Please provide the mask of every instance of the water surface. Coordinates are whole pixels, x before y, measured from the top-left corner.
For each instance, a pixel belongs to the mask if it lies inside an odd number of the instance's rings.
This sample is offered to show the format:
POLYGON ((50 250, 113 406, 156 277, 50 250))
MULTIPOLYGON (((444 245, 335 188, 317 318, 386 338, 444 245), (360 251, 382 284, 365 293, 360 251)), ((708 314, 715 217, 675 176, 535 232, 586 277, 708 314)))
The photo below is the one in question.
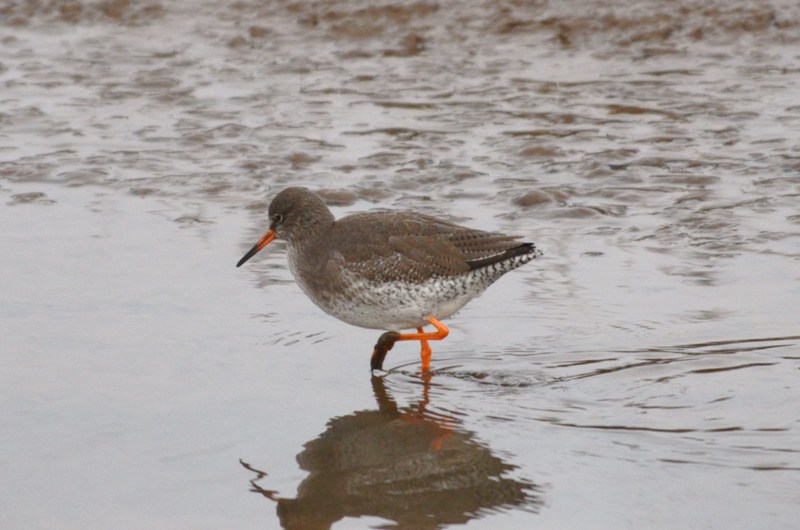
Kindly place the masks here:
POLYGON ((13 4, 0 13, 0 216, 4 252, 0 257, 0 363, 2 528, 190 527, 195 528, 532 528, 793 528, 800 515, 800 325, 800 206, 799 9, 794 2, 624 2, 612 8, 598 2, 493 2, 477 5, 437 3, 283 2, 73 3, 59 7, 13 4), (544 250, 545 256, 508 275, 449 321, 451 335, 434 347, 432 376, 422 378, 415 345, 399 344, 387 357, 385 374, 372 379, 367 366, 377 332, 349 327, 315 309, 291 280, 279 242, 237 271, 234 264, 266 227, 265 210, 271 195, 291 184, 319 189, 338 215, 378 208, 412 208, 477 227, 520 234, 544 250))

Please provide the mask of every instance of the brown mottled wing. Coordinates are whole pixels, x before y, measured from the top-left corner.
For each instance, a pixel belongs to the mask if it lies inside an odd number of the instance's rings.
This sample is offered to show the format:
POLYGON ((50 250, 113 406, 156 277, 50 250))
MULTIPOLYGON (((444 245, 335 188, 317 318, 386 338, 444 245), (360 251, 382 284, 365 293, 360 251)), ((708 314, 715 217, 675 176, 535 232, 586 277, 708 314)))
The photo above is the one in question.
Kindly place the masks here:
POLYGON ((420 281, 432 277, 453 276, 508 258, 510 251, 523 245, 517 237, 471 229, 416 213, 397 212, 393 213, 370 213, 354 215, 338 220, 331 237, 340 241, 334 246, 344 261, 347 270, 375 281, 420 281), (348 244, 341 244, 341 239, 346 240, 348 244))

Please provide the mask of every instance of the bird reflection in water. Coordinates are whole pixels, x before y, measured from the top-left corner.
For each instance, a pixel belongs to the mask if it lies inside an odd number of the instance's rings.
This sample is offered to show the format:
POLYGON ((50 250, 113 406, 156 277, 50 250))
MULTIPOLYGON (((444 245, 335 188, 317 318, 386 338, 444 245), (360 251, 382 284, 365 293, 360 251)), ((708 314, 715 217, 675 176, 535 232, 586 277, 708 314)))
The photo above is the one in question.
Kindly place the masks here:
POLYGON ((393 521, 392 528, 438 528, 445 525, 462 524, 493 511, 515 508, 536 512, 541 504, 540 488, 532 482, 503 476, 516 467, 503 461, 475 439, 474 433, 463 430, 457 418, 427 411, 431 377, 425 376, 422 399, 414 406, 400 408, 388 392, 382 377, 372 377, 372 385, 379 409, 354 412, 349 415, 332 419, 319 437, 307 443, 297 458, 301 468, 310 473, 299 486, 296 499, 280 498, 276 491, 264 489, 259 483, 267 474, 243 462, 243 466, 257 475, 251 482, 251 490, 277 502, 277 512, 283 529, 329 529, 336 522, 346 517, 376 516, 393 521))

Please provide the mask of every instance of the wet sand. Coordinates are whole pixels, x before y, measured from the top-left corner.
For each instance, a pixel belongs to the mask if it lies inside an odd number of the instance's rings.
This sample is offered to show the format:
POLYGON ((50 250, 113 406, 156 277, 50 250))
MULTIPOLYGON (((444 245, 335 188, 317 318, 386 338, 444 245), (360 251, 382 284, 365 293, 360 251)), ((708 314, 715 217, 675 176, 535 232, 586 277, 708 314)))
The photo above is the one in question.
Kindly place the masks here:
POLYGON ((612 8, 596 2, 378 3, 351 2, 281 3, 16 3, 0 11, 0 221, 4 227, 0 263, 1 406, 2 528, 376 528, 395 523, 402 528, 793 528, 800 515, 800 391, 796 382, 800 360, 800 153, 800 106, 797 101, 800 8, 791 2, 626 2, 612 8), (452 334, 434 347, 431 378, 422 378, 416 346, 402 343, 389 353, 381 379, 369 375, 369 355, 378 333, 340 324, 314 307, 291 280, 282 244, 274 243, 239 271, 233 265, 265 228, 269 197, 290 184, 319 189, 338 215, 380 208, 418 209, 475 227, 521 234, 544 250, 546 256, 509 274, 447 322, 452 334))

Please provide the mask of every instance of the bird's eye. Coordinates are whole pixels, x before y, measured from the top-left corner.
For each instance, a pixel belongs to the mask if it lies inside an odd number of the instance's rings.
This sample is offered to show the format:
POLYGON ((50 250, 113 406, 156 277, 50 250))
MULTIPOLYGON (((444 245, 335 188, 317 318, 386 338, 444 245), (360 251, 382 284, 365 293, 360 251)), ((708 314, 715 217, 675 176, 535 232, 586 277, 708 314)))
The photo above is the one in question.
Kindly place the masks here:
POLYGON ((284 215, 280 213, 276 213, 272 215, 272 221, 275 223, 282 223, 284 219, 284 215))

